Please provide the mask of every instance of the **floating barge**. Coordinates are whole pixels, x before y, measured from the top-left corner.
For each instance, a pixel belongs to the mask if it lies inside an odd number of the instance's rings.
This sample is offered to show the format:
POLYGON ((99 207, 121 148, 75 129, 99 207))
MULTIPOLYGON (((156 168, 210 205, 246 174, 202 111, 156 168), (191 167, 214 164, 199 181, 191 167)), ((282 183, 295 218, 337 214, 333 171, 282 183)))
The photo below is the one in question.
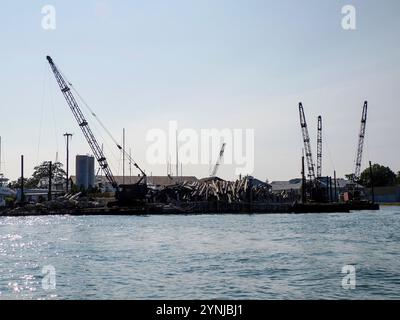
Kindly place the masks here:
POLYGON ((291 204, 287 203, 265 203, 261 202, 255 203, 240 203, 210 202, 203 201, 184 203, 174 205, 170 204, 161 204, 157 203, 140 206, 124 207, 106 207, 84 208, 63 208, 51 209, 43 207, 21 207, 10 209, 6 209, 0 212, 0 216, 42 216, 57 215, 86 216, 117 215, 123 216, 130 215, 185 215, 208 214, 292 214, 321 213, 344 213, 352 211, 367 210, 379 210, 379 205, 371 203, 308 203, 304 204, 300 203, 291 204))

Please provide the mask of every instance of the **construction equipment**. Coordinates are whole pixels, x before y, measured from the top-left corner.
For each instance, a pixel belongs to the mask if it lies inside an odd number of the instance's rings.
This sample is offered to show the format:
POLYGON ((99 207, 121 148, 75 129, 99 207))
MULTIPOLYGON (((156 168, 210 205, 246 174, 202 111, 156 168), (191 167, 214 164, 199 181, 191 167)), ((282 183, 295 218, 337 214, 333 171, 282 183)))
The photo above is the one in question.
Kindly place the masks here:
POLYGON ((363 148, 365 136, 366 129, 367 113, 368 103, 366 100, 364 103, 362 114, 360 131, 356 158, 356 163, 355 170, 353 178, 353 182, 355 183, 359 180, 361 172, 362 157, 363 153, 363 148))
POLYGON ((318 124, 317 143, 317 178, 321 178, 322 174, 322 117, 320 116, 318 116, 318 124))
POLYGON ((326 193, 324 190, 324 184, 321 179, 322 167, 322 118, 320 115, 318 118, 317 151, 317 178, 315 172, 315 168, 312 155, 310 139, 305 115, 303 106, 300 101, 299 106, 300 122, 301 126, 304 145, 304 151, 302 163, 303 168, 302 171, 302 177, 303 181, 302 185, 302 202, 305 203, 309 201, 314 202, 319 202, 319 203, 327 201, 326 193), (304 163, 304 156, 306 159, 308 171, 308 176, 309 180, 308 182, 305 176, 304 163))
MULTIPOLYGON (((72 84, 66 81, 65 78, 59 70, 50 56, 46 57, 50 65, 61 91, 81 129, 98 163, 109 182, 116 191, 116 197, 119 202, 124 204, 128 204, 144 200, 147 190, 147 185, 138 185, 146 175, 143 170, 133 161, 128 153, 119 145, 106 128, 102 125, 114 141, 119 149, 133 162, 135 166, 142 173, 142 177, 138 183, 134 185, 124 185, 118 186, 113 174, 102 149, 96 139, 71 90, 72 84)), ((94 116, 96 115, 92 112, 94 116)))
POLYGON ((361 120, 361 124, 358 142, 357 147, 357 151, 355 165, 355 169, 353 174, 351 180, 349 191, 344 193, 344 197, 345 201, 349 201, 353 203, 360 203, 364 197, 361 190, 359 190, 358 185, 359 177, 360 179, 362 160, 363 150, 366 128, 368 101, 365 101, 363 107, 361 120))
POLYGON ((226 143, 223 143, 220 150, 219 155, 219 156, 214 167, 210 176, 213 177, 215 177, 218 171, 218 169, 219 167, 224 154, 226 143))
POLYGON ((315 180, 315 169, 312 154, 310 140, 309 134, 303 106, 301 102, 300 101, 299 106, 300 122, 302 131, 304 146, 306 159, 308 170, 308 175, 310 180, 313 181, 315 180))

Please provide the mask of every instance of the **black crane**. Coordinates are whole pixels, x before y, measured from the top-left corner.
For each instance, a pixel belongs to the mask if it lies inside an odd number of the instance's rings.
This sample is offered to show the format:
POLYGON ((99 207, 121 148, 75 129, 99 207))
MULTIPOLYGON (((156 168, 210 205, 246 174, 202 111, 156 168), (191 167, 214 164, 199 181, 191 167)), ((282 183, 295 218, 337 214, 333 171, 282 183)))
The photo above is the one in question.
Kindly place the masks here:
POLYGON ((50 56, 46 57, 50 65, 61 91, 80 127, 100 167, 103 171, 107 179, 116 191, 116 196, 120 203, 126 204, 143 200, 147 192, 147 184, 138 185, 146 176, 145 172, 136 164, 131 157, 115 140, 111 135, 111 137, 117 145, 118 149, 122 151, 142 174, 142 176, 138 183, 134 185, 123 185, 119 186, 113 174, 101 147, 97 141, 74 96, 71 90, 72 85, 66 81, 50 56))
POLYGON ((322 174, 322 131, 322 117, 320 116, 318 116, 318 124, 317 143, 317 178, 321 178, 322 174))
POLYGON ((47 59, 50 65, 61 91, 78 123, 96 159, 108 180, 114 188, 118 188, 118 185, 112 173, 102 149, 98 143, 83 114, 74 96, 71 91, 71 89, 63 77, 55 64, 50 56, 47 56, 47 59))
POLYGON ((299 106, 300 122, 302 131, 305 153, 307 164, 309 176, 310 180, 314 181, 315 179, 315 169, 313 160, 309 135, 304 110, 302 103, 300 101, 299 106))
POLYGON ((362 158, 363 152, 363 148, 365 136, 366 129, 367 113, 368 103, 366 100, 364 103, 362 114, 360 131, 359 136, 357 152, 356 159, 356 163, 355 170, 353 178, 353 182, 355 183, 359 180, 361 171, 362 158))

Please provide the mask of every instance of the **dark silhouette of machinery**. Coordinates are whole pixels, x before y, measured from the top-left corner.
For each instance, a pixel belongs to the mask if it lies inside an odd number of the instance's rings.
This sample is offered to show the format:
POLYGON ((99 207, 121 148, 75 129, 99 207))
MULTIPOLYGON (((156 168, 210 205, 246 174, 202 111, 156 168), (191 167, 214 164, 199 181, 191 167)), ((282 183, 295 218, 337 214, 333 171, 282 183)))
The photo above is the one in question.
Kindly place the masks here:
MULTIPOLYGON (((125 205, 129 205, 140 204, 145 202, 148 189, 147 190, 146 174, 123 148, 119 145, 102 123, 101 124, 114 141, 118 149, 124 153, 141 173, 141 178, 136 184, 128 185, 118 185, 109 165, 102 149, 96 139, 91 129, 72 92, 72 84, 66 81, 65 78, 59 70, 50 56, 46 56, 62 93, 74 116, 83 134, 89 145, 92 152, 105 176, 109 182, 115 189, 115 194, 117 201, 112 204, 125 205)), ((96 116, 92 111, 92 115, 96 117, 96 116)))

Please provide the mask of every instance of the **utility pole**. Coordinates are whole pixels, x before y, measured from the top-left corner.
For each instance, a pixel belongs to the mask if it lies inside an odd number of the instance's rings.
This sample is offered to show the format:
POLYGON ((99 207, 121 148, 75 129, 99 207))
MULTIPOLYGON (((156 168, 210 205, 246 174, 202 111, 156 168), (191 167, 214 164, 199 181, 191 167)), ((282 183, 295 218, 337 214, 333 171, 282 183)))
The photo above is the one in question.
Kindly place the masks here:
POLYGON ((178 147, 178 132, 176 129, 176 176, 178 179, 179 175, 179 159, 178 152, 179 154, 178 147))
POLYGON ((20 201, 22 205, 23 205, 25 201, 24 192, 24 157, 25 156, 21 155, 21 201, 20 201))
POLYGON ((130 176, 129 181, 129 183, 132 184, 132 180, 131 182, 132 176, 132 167, 131 148, 129 148, 129 178, 130 176))
POLYGON ((326 176, 326 198, 328 201, 329 203, 330 201, 330 197, 329 182, 329 176, 326 176))
POLYGON ((122 183, 124 186, 125 182, 125 128, 123 128, 123 153, 122 151, 123 160, 122 158, 123 164, 122 172, 123 176, 122 183))
POLYGON ((372 199, 372 203, 375 203, 374 185, 374 180, 373 175, 372 164, 370 160, 369 162, 370 177, 371 185, 371 189, 372 199))
POLYGON ((69 189, 69 142, 71 137, 72 139, 72 134, 70 133, 66 133, 65 132, 64 137, 66 137, 66 193, 68 193, 69 189))
POLYGON ((334 198, 334 202, 337 202, 338 201, 337 188, 337 184, 336 169, 334 172, 334 196, 335 194, 334 198))
POLYGON ((302 159, 302 173, 301 171, 302 177, 302 194, 301 192, 302 199, 302 203, 306 203, 307 202, 306 197, 306 184, 305 167, 305 159, 303 154, 302 159))
POLYGON ((50 160, 49 165, 49 179, 48 196, 48 201, 51 201, 52 199, 52 163, 50 160))

